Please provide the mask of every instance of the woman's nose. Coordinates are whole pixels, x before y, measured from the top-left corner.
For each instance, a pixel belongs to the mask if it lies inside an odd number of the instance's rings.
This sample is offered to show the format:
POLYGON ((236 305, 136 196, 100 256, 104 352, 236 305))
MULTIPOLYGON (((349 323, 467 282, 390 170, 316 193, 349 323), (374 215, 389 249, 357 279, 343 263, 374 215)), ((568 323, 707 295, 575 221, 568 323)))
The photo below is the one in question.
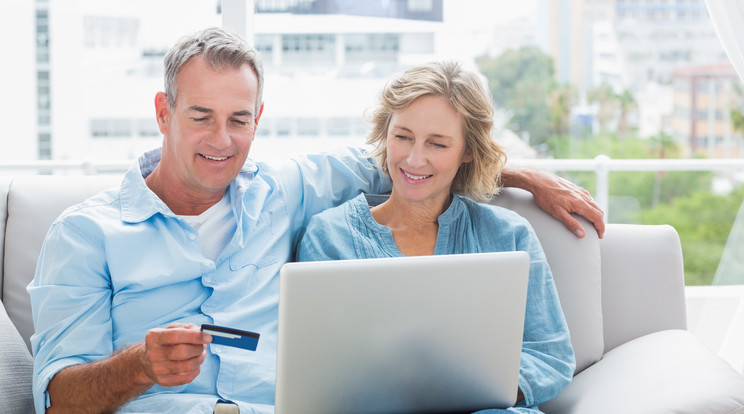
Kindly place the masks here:
POLYGON ((407 161, 408 165, 413 168, 423 167, 426 163, 426 158, 423 149, 417 146, 413 146, 410 151, 407 161))

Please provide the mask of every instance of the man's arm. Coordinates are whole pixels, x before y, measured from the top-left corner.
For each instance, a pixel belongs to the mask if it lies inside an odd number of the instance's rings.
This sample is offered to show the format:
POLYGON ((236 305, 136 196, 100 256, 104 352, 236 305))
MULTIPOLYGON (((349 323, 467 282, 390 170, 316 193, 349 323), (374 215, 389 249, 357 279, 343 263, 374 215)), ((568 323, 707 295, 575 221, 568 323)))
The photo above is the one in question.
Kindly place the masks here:
POLYGON ((46 413, 88 413, 115 412, 118 408, 156 384, 169 387, 190 383, 200 373, 200 366, 206 355, 206 345, 211 341, 211 337, 193 325, 175 324, 163 329, 153 329, 147 332, 145 341, 124 349, 105 359, 85 364, 70 366, 60 371, 52 378, 47 387, 51 404, 46 413))
POLYGON ((502 171, 502 186, 520 188, 532 193, 538 206, 560 221, 572 232, 582 239, 585 235, 585 231, 579 222, 570 213, 576 213, 584 217, 593 224, 600 238, 602 238, 605 230, 605 224, 603 220, 604 213, 594 201, 589 193, 582 188, 556 175, 534 168, 521 168, 505 167, 502 171))

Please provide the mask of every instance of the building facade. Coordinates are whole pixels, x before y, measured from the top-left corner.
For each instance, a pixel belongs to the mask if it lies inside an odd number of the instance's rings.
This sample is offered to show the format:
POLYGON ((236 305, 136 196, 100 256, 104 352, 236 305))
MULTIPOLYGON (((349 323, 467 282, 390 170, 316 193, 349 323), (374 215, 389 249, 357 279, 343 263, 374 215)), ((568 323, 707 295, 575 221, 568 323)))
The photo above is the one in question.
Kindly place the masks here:
POLYGON ((731 64, 697 66, 678 70, 673 73, 674 95, 674 113, 672 119, 672 129, 674 138, 690 156, 699 156, 709 158, 738 158, 744 156, 744 142, 742 138, 742 131, 736 131, 732 121, 731 108, 740 107, 743 97, 741 91, 739 78, 731 64))

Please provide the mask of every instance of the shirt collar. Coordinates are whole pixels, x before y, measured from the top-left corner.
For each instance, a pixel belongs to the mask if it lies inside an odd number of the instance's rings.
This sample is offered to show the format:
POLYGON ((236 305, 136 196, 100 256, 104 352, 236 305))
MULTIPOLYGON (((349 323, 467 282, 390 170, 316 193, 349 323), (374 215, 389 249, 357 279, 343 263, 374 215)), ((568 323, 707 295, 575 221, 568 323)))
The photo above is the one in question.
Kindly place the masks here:
POLYGON ((160 161, 161 149, 158 148, 145 153, 131 166, 125 175, 120 187, 121 209, 122 221, 133 223, 144 221, 157 213, 161 213, 165 215, 173 215, 169 208, 149 188, 145 183, 145 179, 154 169, 160 161))
POLYGON ((462 213, 465 207, 462 196, 454 194, 452 198, 451 202, 447 209, 439 216, 438 221, 439 225, 447 225, 451 223, 459 217, 462 213))
MULTIPOLYGON (((162 149, 158 148, 144 153, 129 169, 123 179, 120 189, 122 221, 133 223, 141 222, 146 220, 158 213, 168 216, 175 216, 168 206, 146 185, 145 179, 155 168, 160 163, 162 149)), ((233 201, 233 212, 240 211, 241 201, 250 181, 258 172, 258 165, 251 160, 247 160, 237 178, 229 185, 228 190, 233 201)), ((238 219, 241 215, 235 214, 238 219)))

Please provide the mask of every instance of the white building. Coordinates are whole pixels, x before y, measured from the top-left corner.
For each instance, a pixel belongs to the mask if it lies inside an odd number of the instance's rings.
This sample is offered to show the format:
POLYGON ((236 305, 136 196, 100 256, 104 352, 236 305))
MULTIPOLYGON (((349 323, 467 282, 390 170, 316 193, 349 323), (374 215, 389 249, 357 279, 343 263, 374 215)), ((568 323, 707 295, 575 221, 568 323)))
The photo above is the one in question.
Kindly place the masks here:
POLYGON ((37 72, 29 69, 36 67, 36 36, 34 3, 30 1, 12 1, 2 3, 0 15, 0 38, 5 39, 2 61, 0 65, 0 123, 0 146, 0 162, 36 159, 38 151, 37 106, 37 72))
MULTIPOLYGON (((12 1, 0 15, 0 34, 18 41, 8 42, 15 65, 1 65, 0 94, 14 98, 3 100, 4 129, 0 136, 8 144, 0 160, 35 160, 128 159, 159 145, 162 138, 155 122, 154 93, 163 89, 162 60, 166 51, 181 35, 209 26, 222 26, 219 0, 130 0, 48 0, 33 2, 12 1)), ((457 59, 473 70, 475 57, 486 52, 498 36, 493 27, 503 20, 481 18, 479 23, 463 24, 468 16, 459 9, 469 2, 447 2, 450 11, 460 11, 459 17, 439 21, 323 14, 253 13, 249 36, 264 57, 266 68, 265 109, 253 150, 253 156, 299 153, 362 143, 367 129, 363 113, 375 102, 377 93, 392 74, 414 64, 440 59, 457 59)), ((525 34, 502 40, 509 43, 529 36, 525 34)))

